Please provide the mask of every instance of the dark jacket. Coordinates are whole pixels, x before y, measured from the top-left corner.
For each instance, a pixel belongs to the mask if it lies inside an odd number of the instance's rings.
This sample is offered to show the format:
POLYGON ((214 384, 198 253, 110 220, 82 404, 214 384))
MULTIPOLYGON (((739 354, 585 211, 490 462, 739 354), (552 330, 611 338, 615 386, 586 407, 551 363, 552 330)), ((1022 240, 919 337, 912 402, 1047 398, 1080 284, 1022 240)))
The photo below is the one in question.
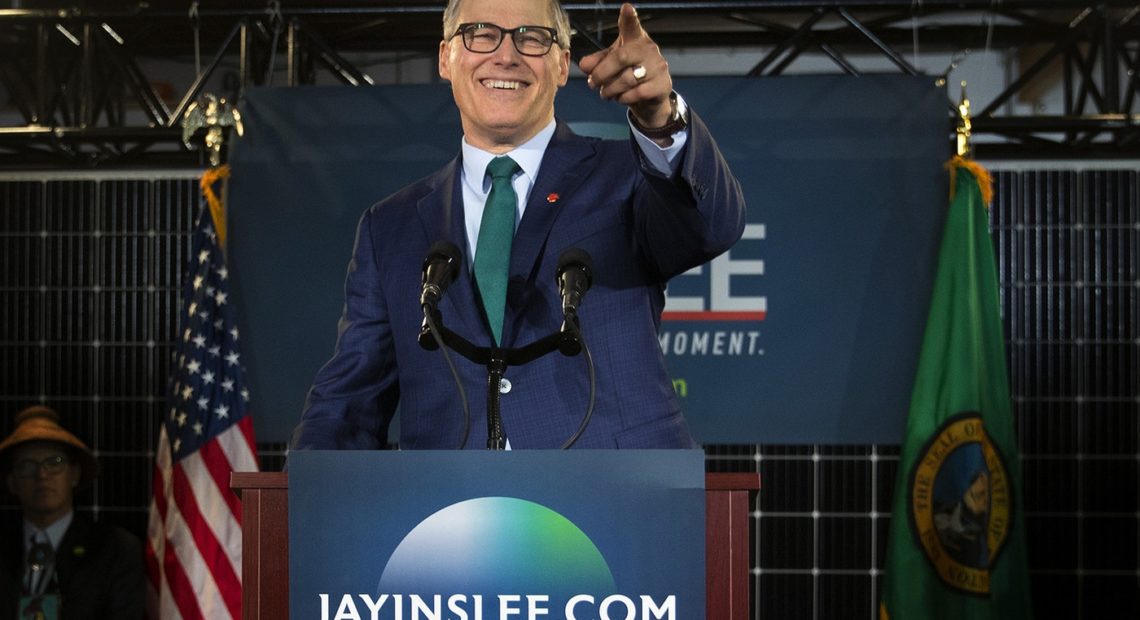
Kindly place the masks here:
MULTIPOLYGON (((106 524, 94 524, 77 513, 62 540, 56 553, 55 569, 59 595, 61 620, 135 620, 143 617, 145 589, 143 574, 143 556, 138 539, 120 528, 106 524)), ((18 513, 0 523, 0 620, 15 620, 24 573, 23 523, 18 513)))

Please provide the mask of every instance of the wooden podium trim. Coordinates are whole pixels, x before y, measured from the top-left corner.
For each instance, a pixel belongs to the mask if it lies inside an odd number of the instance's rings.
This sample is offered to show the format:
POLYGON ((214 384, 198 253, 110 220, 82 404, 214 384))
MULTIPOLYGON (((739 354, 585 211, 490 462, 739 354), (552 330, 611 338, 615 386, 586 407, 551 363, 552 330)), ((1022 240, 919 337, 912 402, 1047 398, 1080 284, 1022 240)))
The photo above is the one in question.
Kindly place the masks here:
MULTIPOLYGON (((288 619, 288 477, 286 472, 233 472, 230 486, 241 496, 243 545, 242 554, 242 616, 244 620, 288 619)), ((752 495, 761 487, 758 473, 706 473, 706 591, 708 620, 748 620, 750 613, 749 515, 752 495)))

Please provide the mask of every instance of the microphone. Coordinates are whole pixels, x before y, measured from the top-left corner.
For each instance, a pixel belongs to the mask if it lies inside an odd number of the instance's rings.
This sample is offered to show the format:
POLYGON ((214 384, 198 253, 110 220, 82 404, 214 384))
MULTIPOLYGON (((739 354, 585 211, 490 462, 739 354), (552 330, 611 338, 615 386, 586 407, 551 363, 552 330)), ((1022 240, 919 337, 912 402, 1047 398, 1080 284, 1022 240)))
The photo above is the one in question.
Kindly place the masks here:
POLYGON ((446 332, 442 325, 442 316, 436 308, 448 286, 458 278, 462 254, 455 244, 445 240, 439 240, 432 245, 424 260, 422 270, 422 287, 420 299, 423 320, 418 340, 422 349, 429 351, 440 349, 458 388, 464 417, 462 436, 458 449, 463 449, 467 442, 471 419, 467 396, 462 382, 448 352, 448 344, 444 340, 446 332))
POLYGON ((584 353, 589 379, 589 396, 587 409, 578 429, 560 448, 567 449, 573 446, 585 431, 593 415, 596 395, 595 369, 592 357, 580 330, 577 313, 585 295, 592 284, 593 263, 590 255, 582 249, 573 248, 563 252, 558 258, 556 277, 561 297, 564 318, 557 346, 562 354, 569 357, 584 353))
POLYGON ((563 252, 558 259, 556 280, 558 284, 564 318, 568 321, 576 321, 578 308, 581 304, 585 294, 592 284, 592 273, 593 269, 592 260, 588 253, 578 248, 572 248, 563 252))
POLYGON ((424 260, 422 270, 422 289, 420 299, 421 306, 426 306, 433 311, 441 299, 446 288, 457 279, 461 257, 461 252, 455 244, 441 239, 432 245, 424 260))

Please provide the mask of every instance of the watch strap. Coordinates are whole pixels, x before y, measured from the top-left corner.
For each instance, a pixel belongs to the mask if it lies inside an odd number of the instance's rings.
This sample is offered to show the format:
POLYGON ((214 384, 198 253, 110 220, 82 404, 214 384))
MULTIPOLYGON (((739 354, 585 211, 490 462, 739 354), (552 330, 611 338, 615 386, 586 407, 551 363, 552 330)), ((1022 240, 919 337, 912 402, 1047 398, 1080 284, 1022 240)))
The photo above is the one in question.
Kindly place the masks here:
POLYGON ((631 112, 629 116, 631 122, 637 130, 650 139, 657 140, 668 138, 674 134, 685 129, 688 125, 686 115, 679 107, 676 93, 672 92, 669 99, 671 108, 671 114, 670 119, 664 126, 656 128, 648 128, 642 125, 631 112))

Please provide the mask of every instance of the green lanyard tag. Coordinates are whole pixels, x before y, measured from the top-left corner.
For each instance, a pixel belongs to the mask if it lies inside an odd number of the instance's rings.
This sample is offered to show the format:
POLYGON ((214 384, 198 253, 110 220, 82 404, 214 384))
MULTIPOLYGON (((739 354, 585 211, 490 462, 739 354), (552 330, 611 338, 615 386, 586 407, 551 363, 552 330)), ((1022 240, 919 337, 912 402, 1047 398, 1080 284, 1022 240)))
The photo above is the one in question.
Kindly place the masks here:
POLYGON ((59 620, 59 596, 53 593, 34 596, 25 595, 20 597, 17 618, 21 620, 59 620))

